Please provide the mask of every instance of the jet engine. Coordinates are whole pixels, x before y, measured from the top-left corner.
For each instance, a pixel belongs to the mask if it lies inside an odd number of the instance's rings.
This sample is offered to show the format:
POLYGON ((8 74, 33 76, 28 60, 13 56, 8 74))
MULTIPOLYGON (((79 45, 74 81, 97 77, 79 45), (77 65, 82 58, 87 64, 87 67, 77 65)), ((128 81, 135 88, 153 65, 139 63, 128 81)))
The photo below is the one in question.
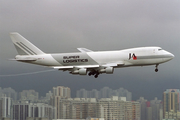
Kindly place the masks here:
POLYGON ((99 72, 100 73, 113 74, 114 70, 114 68, 112 67, 106 67, 108 68, 100 69, 99 72))
POLYGON ((75 70, 69 73, 75 74, 84 75, 88 74, 87 73, 87 69, 82 69, 84 68, 77 70, 75 70))

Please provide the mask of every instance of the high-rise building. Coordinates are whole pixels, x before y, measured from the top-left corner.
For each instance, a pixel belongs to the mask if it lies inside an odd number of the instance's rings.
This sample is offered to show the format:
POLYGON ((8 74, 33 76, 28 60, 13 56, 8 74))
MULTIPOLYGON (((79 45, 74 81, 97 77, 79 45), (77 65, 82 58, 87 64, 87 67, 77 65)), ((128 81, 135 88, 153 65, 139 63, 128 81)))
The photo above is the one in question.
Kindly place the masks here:
POLYGON ((142 120, 140 118, 141 114, 140 109, 140 103, 138 102, 132 101, 132 120, 142 120))
POLYGON ((143 98, 145 97, 141 97, 136 101, 139 102, 141 107, 140 108, 141 112, 140 110, 141 116, 141 120, 146 120, 147 117, 146 116, 147 112, 146 114, 147 107, 147 103, 146 105, 147 100, 145 99, 143 98))
POLYGON ((139 102, 131 101, 126 101, 125 104, 125 120, 141 120, 140 117, 141 113, 140 108, 140 103, 139 102))
POLYGON ((166 118, 166 119, 170 117, 169 115, 171 115, 173 112, 173 114, 177 114, 178 111, 179 113, 179 100, 180 96, 179 93, 180 95, 180 90, 178 89, 167 89, 163 94, 163 117, 166 118), (171 114, 169 114, 170 112, 171 114))
POLYGON ((0 98, 0 118, 10 118, 11 113, 12 99, 10 97, 6 97, 6 94, 5 96, 0 98))
POLYGON ((91 94, 91 98, 97 98, 98 100, 99 96, 99 91, 95 89, 94 89, 89 93, 91 94))
POLYGON ((118 98, 120 97, 116 96, 113 96, 110 98, 103 98, 99 100, 98 101, 98 117, 100 118, 104 118, 106 120, 125 120, 125 112, 126 114, 125 107, 125 101, 124 101, 118 98))
POLYGON ((116 96, 122 97, 126 97, 127 101, 131 101, 132 99, 132 93, 127 90, 123 88, 118 88, 120 89, 115 90, 115 92, 116 90, 118 95, 116 96))
POLYGON ((112 95, 112 89, 109 88, 109 87, 105 87, 101 89, 100 92, 100 98, 110 98, 112 95))
POLYGON ((76 97, 79 98, 99 98, 97 99, 104 98, 109 98, 113 96, 124 97, 126 97, 127 101, 131 101, 132 99, 132 93, 127 90, 123 88, 120 88, 116 90, 113 90, 108 87, 105 87, 103 88, 99 91, 95 89, 91 90, 93 91, 88 91, 84 89, 81 89, 76 92, 76 97))
POLYGON ((106 120, 140 120, 140 106, 139 102, 135 102, 125 101, 127 99, 123 98, 125 97, 121 98, 117 96, 113 96, 110 98, 104 98, 100 99, 92 98, 77 98, 71 99, 73 98, 65 99, 61 99, 60 102, 60 118, 63 119, 84 119, 88 117, 97 118, 103 118, 106 120))
POLYGON ((41 103, 28 103, 28 101, 25 101, 21 103, 17 103, 13 105, 13 120, 25 120, 29 117, 34 118, 49 118, 47 119, 52 120, 54 118, 54 114, 55 110, 54 107, 51 106, 47 104, 41 103))
POLYGON ((2 106, 2 100, 0 98, 0 120, 2 119, 2 111, 3 113, 2 106))
POLYGON ((9 97, 16 101, 17 99, 17 92, 13 89, 11 87, 2 89, 0 86, 0 98, 2 95, 2 98, 5 93, 6 97, 9 97))
POLYGON ((39 98, 39 93, 34 90, 24 90, 18 94, 20 94, 20 100, 25 100, 33 102, 37 102, 39 98))
POLYGON ((96 106, 97 108, 97 103, 95 98, 86 98, 88 99, 82 98, 83 99, 77 98, 73 99, 69 98, 70 99, 61 99, 60 102, 60 118, 63 119, 84 119, 88 117, 93 117, 93 118, 97 116, 97 111, 96 106))
POLYGON ((71 96, 71 91, 69 87, 59 86, 55 87, 54 86, 52 92, 53 90, 53 96, 51 96, 50 104, 56 108, 55 116, 55 120, 56 119, 60 118, 60 104, 59 104, 61 99, 64 98, 70 98, 71 96))
POLYGON ((162 118, 162 101, 157 99, 156 97, 154 100, 148 101, 142 97, 141 96, 139 100, 136 101, 140 103, 141 109, 141 120, 161 120, 162 118))
POLYGON ((161 108, 159 112, 159 119, 157 120, 162 120, 163 118, 163 109, 161 108))
POLYGON ((133 115, 132 112, 132 104, 129 100, 128 102, 125 102, 125 120, 132 120, 133 115))
POLYGON ((53 96, 60 96, 64 98, 71 98, 71 91, 69 87, 59 86, 55 87, 53 87, 53 96))
POLYGON ((152 99, 150 102, 150 105, 152 109, 152 120, 161 120, 159 119, 163 117, 161 113, 162 107, 162 101, 157 99, 157 97, 155 97, 153 101, 152 99))
POLYGON ((53 94, 50 90, 48 93, 47 92, 45 97, 40 96, 42 97, 38 100, 39 103, 43 103, 50 104, 50 100, 53 95, 53 94))
POLYGON ((88 91, 84 89, 81 89, 76 92, 76 97, 79 98, 90 98, 88 95, 88 91))
POLYGON ((152 117, 152 107, 148 106, 150 107, 145 108, 147 109, 146 112, 147 113, 146 116, 146 120, 153 120, 152 117))

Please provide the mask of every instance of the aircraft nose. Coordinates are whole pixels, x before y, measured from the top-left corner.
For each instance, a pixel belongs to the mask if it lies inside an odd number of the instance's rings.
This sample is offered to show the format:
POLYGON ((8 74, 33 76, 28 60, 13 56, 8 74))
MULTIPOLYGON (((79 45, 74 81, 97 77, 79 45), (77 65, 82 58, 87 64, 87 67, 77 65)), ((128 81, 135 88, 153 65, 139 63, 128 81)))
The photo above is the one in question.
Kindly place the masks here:
POLYGON ((173 59, 175 57, 172 53, 168 52, 167 56, 166 54, 167 58, 169 58, 170 60, 173 59))
POLYGON ((170 52, 170 57, 173 59, 175 56, 171 53, 170 52))
POLYGON ((171 53, 172 58, 176 57, 171 53))

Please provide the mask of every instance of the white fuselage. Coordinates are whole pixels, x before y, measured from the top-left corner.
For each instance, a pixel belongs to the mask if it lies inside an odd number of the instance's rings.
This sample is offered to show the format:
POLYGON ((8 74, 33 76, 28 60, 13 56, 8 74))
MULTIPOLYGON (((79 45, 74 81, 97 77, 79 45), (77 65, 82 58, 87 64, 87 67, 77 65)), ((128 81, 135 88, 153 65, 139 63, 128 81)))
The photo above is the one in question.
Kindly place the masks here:
POLYGON ((87 52, 67 53, 52 54, 32 55, 20 55, 16 56, 16 59, 21 59, 19 61, 46 66, 52 67, 59 66, 70 66, 97 65, 101 66, 102 65, 114 63, 122 63, 124 64, 118 67, 138 66, 154 65, 159 64, 166 62, 170 60, 175 56, 169 52, 166 51, 161 49, 160 47, 138 47, 140 48, 135 48, 122 50, 114 51, 105 51, 91 52, 87 52), (23 58, 26 59, 28 58, 35 59, 35 61, 23 61, 23 58), (133 57, 137 57, 135 58, 133 60, 133 57))

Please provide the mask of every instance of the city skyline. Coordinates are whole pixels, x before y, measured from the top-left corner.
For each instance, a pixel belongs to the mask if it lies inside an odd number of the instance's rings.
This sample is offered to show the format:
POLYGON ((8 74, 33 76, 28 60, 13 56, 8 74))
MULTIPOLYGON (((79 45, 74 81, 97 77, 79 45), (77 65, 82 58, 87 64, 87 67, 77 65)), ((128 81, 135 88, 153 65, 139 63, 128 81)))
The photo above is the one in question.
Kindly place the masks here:
MULTIPOLYGON (((39 92, 33 89, 23 90, 19 92, 10 87, 6 88, 2 88, 0 85, 0 96, 3 96, 2 92, 3 93, 5 93, 7 97, 10 97, 14 99, 14 100, 18 100, 17 98, 21 99, 22 98, 24 97, 21 97, 22 95, 23 94, 28 96, 29 93, 27 92, 32 92, 30 93, 36 95, 34 96, 29 96, 29 98, 34 100, 35 99, 40 99, 45 98, 50 96, 48 95, 53 95, 53 88, 55 87, 53 87, 49 90, 47 90, 47 92, 39 94, 39 92), (34 98, 31 98, 32 97, 34 98)), ((80 96, 78 97, 77 93, 81 91, 82 90, 86 90, 84 91, 89 92, 88 95, 90 92, 94 92, 92 91, 97 90, 97 92, 103 91, 101 90, 106 89, 108 89, 114 91, 121 90, 119 89, 124 90, 129 93, 130 93, 129 99, 131 100, 129 101, 134 101, 138 100, 143 97, 144 98, 148 100, 149 102, 149 100, 153 100, 155 98, 159 98, 157 99, 163 100, 163 95, 161 92, 161 97, 155 96, 151 99, 147 99, 146 97, 142 96, 138 97, 140 98, 134 99, 132 98, 133 94, 133 92, 129 91, 126 89, 121 87, 118 89, 112 89, 106 86, 102 88, 99 88, 99 91, 97 89, 93 89, 88 91, 87 89, 82 88, 73 92, 76 94, 72 95, 73 91, 71 89, 71 95, 70 93, 71 98, 108 98, 113 96, 117 96, 119 95, 113 95, 113 94, 109 96, 108 97, 108 93, 106 93, 107 95, 107 97, 88 97, 89 95, 86 97, 80 97, 80 96)), ((118 96, 120 97, 124 97, 125 96, 118 96)), ((166 88, 164 91, 167 90, 166 88)), ((171 89, 173 90, 172 87, 171 89)))
MULTIPOLYGON (((103 118, 106 120, 113 118, 116 118, 122 120, 129 120, 133 119, 142 120, 161 120, 164 118, 168 119, 169 118, 176 118, 180 119, 179 105, 179 97, 180 89, 167 89, 162 92, 163 100, 159 100, 157 97, 152 100, 147 100, 142 97, 135 101, 133 100, 127 100, 128 97, 122 96, 115 96, 119 94, 124 94, 128 92, 126 89, 122 88, 115 90, 110 89, 109 87, 105 87, 100 90, 99 98, 87 98, 88 91, 85 91, 85 89, 81 89, 77 91, 77 95, 81 95, 81 92, 86 92, 83 94, 87 97, 81 97, 71 98, 71 90, 69 87, 61 86, 57 86, 52 88, 52 92, 50 91, 46 94, 46 98, 43 100, 38 98, 38 92, 31 90, 24 90, 18 94, 20 95, 18 100, 14 100, 11 98, 15 96, 11 94, 17 94, 12 88, 8 88, 0 89, 0 118, 10 118, 22 120, 28 119, 29 117, 34 118, 36 117, 41 118, 45 118, 54 119, 58 118, 65 119, 84 119, 88 117, 99 118, 103 118), (115 95, 110 95, 115 92, 119 92, 115 95)), ((99 92, 94 89, 88 92, 95 92, 93 91, 99 92)))

